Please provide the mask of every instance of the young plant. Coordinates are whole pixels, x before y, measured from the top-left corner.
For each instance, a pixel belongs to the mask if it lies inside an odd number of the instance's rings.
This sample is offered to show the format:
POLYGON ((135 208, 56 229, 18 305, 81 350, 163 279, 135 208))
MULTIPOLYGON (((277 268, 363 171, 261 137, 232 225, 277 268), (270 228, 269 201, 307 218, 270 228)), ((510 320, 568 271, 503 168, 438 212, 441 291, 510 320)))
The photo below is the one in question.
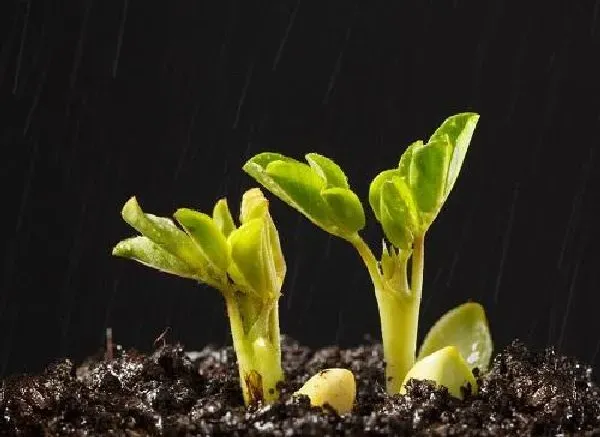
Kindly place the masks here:
MULTIPOLYGON (((415 363, 419 313, 423 284, 425 235, 444 204, 458 176, 479 117, 473 113, 463 113, 451 117, 444 121, 427 142, 417 141, 410 145, 402 155, 396 168, 383 171, 372 180, 369 191, 369 203, 388 241, 384 240, 381 260, 377 259, 359 233, 365 225, 365 214, 359 198, 350 188, 346 175, 333 160, 315 153, 305 155, 308 164, 277 153, 261 153, 250 159, 242 169, 279 198, 300 212, 318 227, 349 242, 356 248, 368 270, 373 284, 379 311, 386 369, 387 389, 389 393, 398 393, 404 385, 406 376, 415 363)), ((454 369, 486 369, 491 355, 492 345, 485 314, 481 306, 473 302, 457 307, 439 320, 426 337, 418 356, 421 359, 447 346, 455 346, 459 354, 446 353, 438 355, 446 360, 466 360, 466 365, 457 364, 454 369)), ((454 379, 470 382, 473 376, 469 374, 454 379)), ((433 369, 430 373, 436 378, 436 367, 429 365, 421 369, 433 369)))
POLYGON ((286 268, 277 230, 269 213, 267 200, 258 188, 247 190, 242 198, 240 214, 240 226, 236 227, 225 199, 219 200, 214 207, 212 216, 186 208, 178 209, 173 216, 183 229, 178 228, 171 219, 144 213, 134 196, 123 206, 122 215, 124 220, 142 235, 121 241, 113 248, 113 255, 132 259, 159 270, 210 285, 221 292, 225 300, 239 370, 240 382, 246 404, 259 400, 269 402, 278 398, 277 383, 283 379, 281 360, 278 302, 286 268))

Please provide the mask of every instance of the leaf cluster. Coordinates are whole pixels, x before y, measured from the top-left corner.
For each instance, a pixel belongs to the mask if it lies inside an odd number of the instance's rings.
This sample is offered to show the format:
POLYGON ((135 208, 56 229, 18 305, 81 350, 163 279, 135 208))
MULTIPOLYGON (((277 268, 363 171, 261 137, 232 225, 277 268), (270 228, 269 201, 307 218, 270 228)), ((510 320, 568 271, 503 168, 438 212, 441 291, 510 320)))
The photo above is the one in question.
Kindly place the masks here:
POLYGON ((236 226, 225 198, 215 204, 211 215, 188 208, 180 208, 173 215, 180 228, 169 218, 156 216, 143 211, 135 197, 129 198, 122 210, 122 218, 141 234, 121 241, 113 248, 113 255, 129 258, 156 269, 185 278, 190 278, 217 288, 223 292, 240 291, 261 300, 273 300, 278 299, 286 270, 277 231, 268 210, 268 201, 257 187, 246 192, 243 196, 239 219, 240 225, 236 226))

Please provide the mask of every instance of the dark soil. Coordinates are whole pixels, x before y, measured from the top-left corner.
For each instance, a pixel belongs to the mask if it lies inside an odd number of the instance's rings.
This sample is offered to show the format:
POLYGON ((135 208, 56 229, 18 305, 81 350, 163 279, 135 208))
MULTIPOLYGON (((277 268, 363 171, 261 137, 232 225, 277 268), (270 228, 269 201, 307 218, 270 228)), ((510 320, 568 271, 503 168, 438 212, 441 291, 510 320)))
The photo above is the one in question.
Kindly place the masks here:
POLYGON ((534 354, 517 341, 496 357, 489 372, 480 379, 480 392, 461 401, 451 398, 444 389, 436 389, 424 382, 414 382, 407 396, 387 396, 383 389, 383 365, 380 345, 369 345, 343 351, 334 347, 313 351, 285 339, 283 360, 288 379, 282 387, 282 400, 271 406, 243 407, 234 355, 231 348, 219 349, 208 347, 191 360, 180 346, 164 346, 149 357, 132 351, 119 353, 115 360, 92 359, 77 368, 69 359, 50 366, 42 375, 10 377, 3 382, 0 398, 0 436, 116 436, 275 435, 282 436, 313 435, 600 435, 600 391, 591 378, 591 368, 557 354, 551 349, 534 354), (339 417, 332 411, 310 407, 307 398, 293 398, 289 395, 311 375, 326 367, 347 367, 356 374, 358 387, 357 403, 351 416, 339 417))

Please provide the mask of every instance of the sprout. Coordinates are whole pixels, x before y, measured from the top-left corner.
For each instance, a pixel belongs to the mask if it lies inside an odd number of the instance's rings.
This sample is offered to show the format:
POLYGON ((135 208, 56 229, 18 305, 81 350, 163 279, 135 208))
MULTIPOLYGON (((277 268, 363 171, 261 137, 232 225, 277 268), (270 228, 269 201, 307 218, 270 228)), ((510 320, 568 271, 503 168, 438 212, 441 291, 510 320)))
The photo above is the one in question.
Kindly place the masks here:
POLYGON ((240 382, 246 404, 259 400, 269 402, 278 398, 277 383, 283 379, 281 360, 278 302, 286 270, 277 230, 268 210, 268 202, 259 189, 255 188, 245 192, 242 199, 240 215, 240 226, 236 227, 225 199, 219 200, 215 205, 212 216, 186 208, 178 209, 173 216, 183 229, 178 228, 171 219, 144 213, 134 196, 123 206, 122 215, 125 221, 142 235, 121 241, 113 248, 113 255, 129 258, 156 269, 185 278, 190 278, 218 289, 225 299, 239 370, 240 382))
MULTIPOLYGON (((276 153, 261 153, 250 159, 242 168, 252 177, 279 198, 297 210, 318 227, 349 242, 359 253, 371 277, 379 310, 386 368, 386 384, 389 393, 400 393, 410 369, 415 365, 419 311, 423 286, 425 235, 447 199, 457 179, 479 117, 473 113, 463 113, 451 117, 444 121, 427 142, 417 141, 411 144, 402 155, 396 168, 385 170, 378 174, 370 184, 368 200, 376 219, 381 225, 388 244, 384 239, 381 259, 377 260, 372 251, 359 234, 365 225, 365 214, 360 199, 351 189, 346 176, 340 167, 330 159, 315 153, 305 155, 307 163, 276 153)), ((491 354, 492 344, 484 311, 478 304, 467 304, 453 310, 440 319, 426 337, 418 357, 422 359, 448 346, 454 346, 470 368, 486 369, 491 354)), ((432 359, 440 360, 448 354, 434 355, 432 359)))

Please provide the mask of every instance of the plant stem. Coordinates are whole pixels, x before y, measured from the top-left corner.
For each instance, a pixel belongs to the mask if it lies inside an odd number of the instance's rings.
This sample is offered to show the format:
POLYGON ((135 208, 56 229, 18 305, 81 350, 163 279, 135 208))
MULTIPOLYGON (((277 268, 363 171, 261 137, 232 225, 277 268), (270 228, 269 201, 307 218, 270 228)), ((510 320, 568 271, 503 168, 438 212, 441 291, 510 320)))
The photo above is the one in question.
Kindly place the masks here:
POLYGON ((417 318, 422 295, 424 264, 424 235, 415 237, 413 244, 411 275, 411 298, 416 301, 417 318))
POLYGON ((389 394, 399 393, 406 375, 414 363, 416 346, 418 321, 418 311, 414 310, 413 301, 399 294, 393 290, 376 290, 376 295, 380 318, 384 358, 386 365, 385 369, 386 389, 389 394))
POLYGON ((383 288, 383 281, 380 269, 379 270, 378 262, 371 250, 364 240, 358 234, 354 234, 348 241, 356 248, 368 270, 373 284, 376 290, 383 288))
MULTIPOLYGON (((399 392, 406 375, 415 362, 418 327, 419 311, 422 292, 424 259, 424 236, 418 237, 414 239, 411 261, 411 288, 408 294, 403 290, 396 290, 383 280, 376 258, 360 236, 355 235, 350 241, 358 251, 370 274, 374 287, 380 318, 383 349, 386 366, 386 388, 388 393, 393 394, 399 392)), ((406 273, 406 266, 401 266, 404 272, 406 273)))
POLYGON ((266 308, 260 315, 254 326, 259 328, 246 332, 239 308, 240 299, 235 296, 236 290, 223 291, 225 299, 238 366, 239 375, 244 401, 246 405, 259 401, 272 402, 278 398, 277 383, 283 379, 283 372, 281 367, 280 338, 277 311, 277 302, 270 308, 266 308))

